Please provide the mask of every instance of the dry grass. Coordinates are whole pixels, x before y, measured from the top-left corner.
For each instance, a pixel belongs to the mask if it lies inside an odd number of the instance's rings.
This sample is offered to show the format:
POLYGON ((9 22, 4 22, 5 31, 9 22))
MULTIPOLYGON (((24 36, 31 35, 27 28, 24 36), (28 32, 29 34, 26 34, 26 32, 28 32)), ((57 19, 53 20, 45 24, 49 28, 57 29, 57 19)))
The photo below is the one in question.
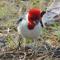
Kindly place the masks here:
MULTIPOLYGON (((5 37, 5 39, 7 42, 7 48, 6 46, 1 48, 2 51, 7 50, 5 51, 9 50, 8 51, 13 49, 13 47, 16 49, 13 50, 13 54, 12 52, 11 54, 14 56, 14 53, 15 53, 16 56, 14 58, 14 60, 15 60, 16 57, 17 55, 18 57, 16 60, 19 60, 20 55, 18 54, 20 53, 16 53, 14 52, 17 52, 17 50, 20 52, 18 46, 19 48, 18 43, 19 45, 18 41, 19 42, 22 44, 23 43, 21 39, 20 41, 21 37, 20 39, 19 36, 17 33, 16 27, 16 23, 18 19, 18 15, 19 16, 24 13, 24 12, 29 10, 31 8, 35 8, 33 7, 37 8, 41 8, 42 10, 46 10, 47 6, 51 3, 52 0, 30 0, 25 2, 21 0, 0 0, 0 37, 5 37), (7 28, 11 28, 11 31, 8 33, 4 32, 7 28)), ((47 29, 43 29, 42 32, 43 30, 43 35, 41 35, 41 40, 43 40, 53 47, 57 47, 60 46, 60 23, 55 23, 51 26, 47 27, 47 29)), ((32 43, 31 39, 30 42, 28 39, 26 44, 32 43)), ((4 60, 3 56, 4 58, 4 56, 3 54, 2 60, 4 60)), ((47 56, 47 54, 43 56, 43 57, 47 56)), ((34 54, 33 53, 32 57, 29 58, 32 58, 34 54)), ((26 56, 28 57, 29 54, 26 56)), ((24 48, 21 49, 24 50, 24 48)), ((10 53, 8 53, 6 54, 10 54, 10 53)), ((46 59, 48 60, 50 58, 46 59)), ((27 52, 29 53, 31 52, 27 52)), ((40 60, 40 56, 39 59, 40 60)), ((24 56, 24 53, 23 54, 24 56)))

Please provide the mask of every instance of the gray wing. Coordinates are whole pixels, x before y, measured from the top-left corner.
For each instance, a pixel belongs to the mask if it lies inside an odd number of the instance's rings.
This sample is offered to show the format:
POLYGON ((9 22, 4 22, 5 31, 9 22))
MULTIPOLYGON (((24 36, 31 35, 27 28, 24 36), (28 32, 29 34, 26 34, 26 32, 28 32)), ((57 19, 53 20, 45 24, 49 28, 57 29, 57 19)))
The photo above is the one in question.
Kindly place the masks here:
POLYGON ((43 23, 51 24, 55 21, 60 20, 60 0, 53 0, 52 4, 48 7, 47 8, 46 12, 43 16, 42 21, 43 19, 43 23))

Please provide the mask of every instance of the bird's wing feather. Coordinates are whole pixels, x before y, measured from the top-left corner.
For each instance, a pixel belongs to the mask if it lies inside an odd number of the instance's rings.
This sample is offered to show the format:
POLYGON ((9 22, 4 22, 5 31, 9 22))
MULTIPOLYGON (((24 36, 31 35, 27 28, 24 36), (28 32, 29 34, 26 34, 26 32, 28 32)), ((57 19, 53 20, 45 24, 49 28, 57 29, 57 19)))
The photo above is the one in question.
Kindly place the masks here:
POLYGON ((43 23, 51 24, 51 23, 57 19, 57 20, 60 19, 60 18, 58 18, 60 15, 60 0, 54 0, 50 6, 48 7, 47 8, 46 13, 44 14, 42 19, 43 23))

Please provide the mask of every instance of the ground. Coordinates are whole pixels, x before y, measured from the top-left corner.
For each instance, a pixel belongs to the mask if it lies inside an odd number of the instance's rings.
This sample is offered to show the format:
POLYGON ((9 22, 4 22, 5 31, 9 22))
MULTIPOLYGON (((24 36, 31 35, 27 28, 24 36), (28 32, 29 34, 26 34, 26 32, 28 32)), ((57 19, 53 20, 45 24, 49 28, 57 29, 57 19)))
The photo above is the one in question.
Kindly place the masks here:
POLYGON ((37 7, 35 8, 40 8, 45 11, 48 5, 49 6, 51 4, 52 0, 0 0, 0 60, 58 60, 58 59, 60 60, 60 55, 57 53, 60 53, 59 49, 60 51, 60 23, 56 22, 58 23, 55 23, 47 28, 42 30, 43 31, 43 35, 41 35, 41 39, 40 37, 37 41, 41 43, 37 44, 39 45, 36 49, 36 55, 33 46, 28 47, 29 44, 32 44, 32 41, 30 40, 25 40, 27 41, 26 43, 26 47, 24 48, 22 44, 23 44, 23 38, 20 36, 19 35, 16 28, 17 26, 16 22, 17 22, 19 15, 20 17, 22 13, 23 14, 26 10, 27 12, 30 8, 37 7), (44 42, 42 40, 43 38, 44 42), (20 45, 19 43, 20 41, 20 45))

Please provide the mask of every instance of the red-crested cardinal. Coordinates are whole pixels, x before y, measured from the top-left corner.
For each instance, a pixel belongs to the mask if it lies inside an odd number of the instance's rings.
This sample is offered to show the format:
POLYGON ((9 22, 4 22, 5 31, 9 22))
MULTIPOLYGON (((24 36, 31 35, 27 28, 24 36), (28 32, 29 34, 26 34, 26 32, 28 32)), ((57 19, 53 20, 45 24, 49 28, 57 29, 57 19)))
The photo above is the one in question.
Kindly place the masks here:
POLYGON ((37 38, 38 38, 40 34, 40 31, 43 26, 42 19, 41 21, 42 15, 45 13, 41 11, 43 10, 41 10, 36 8, 32 8, 34 9, 30 9, 26 15, 19 19, 18 24, 19 22, 18 27, 18 32, 20 33, 21 31, 21 34, 25 37, 30 38, 34 38, 32 39, 37 38))
POLYGON ((41 31, 43 27, 42 19, 41 21, 43 15, 44 15, 45 12, 40 9, 36 8, 33 8, 29 10, 25 15, 21 17, 17 23, 18 25, 17 30, 18 28, 18 33, 22 33, 20 34, 24 37, 22 38, 29 38, 34 40, 35 42, 36 40, 36 39, 40 37, 40 34, 43 32, 41 31))

